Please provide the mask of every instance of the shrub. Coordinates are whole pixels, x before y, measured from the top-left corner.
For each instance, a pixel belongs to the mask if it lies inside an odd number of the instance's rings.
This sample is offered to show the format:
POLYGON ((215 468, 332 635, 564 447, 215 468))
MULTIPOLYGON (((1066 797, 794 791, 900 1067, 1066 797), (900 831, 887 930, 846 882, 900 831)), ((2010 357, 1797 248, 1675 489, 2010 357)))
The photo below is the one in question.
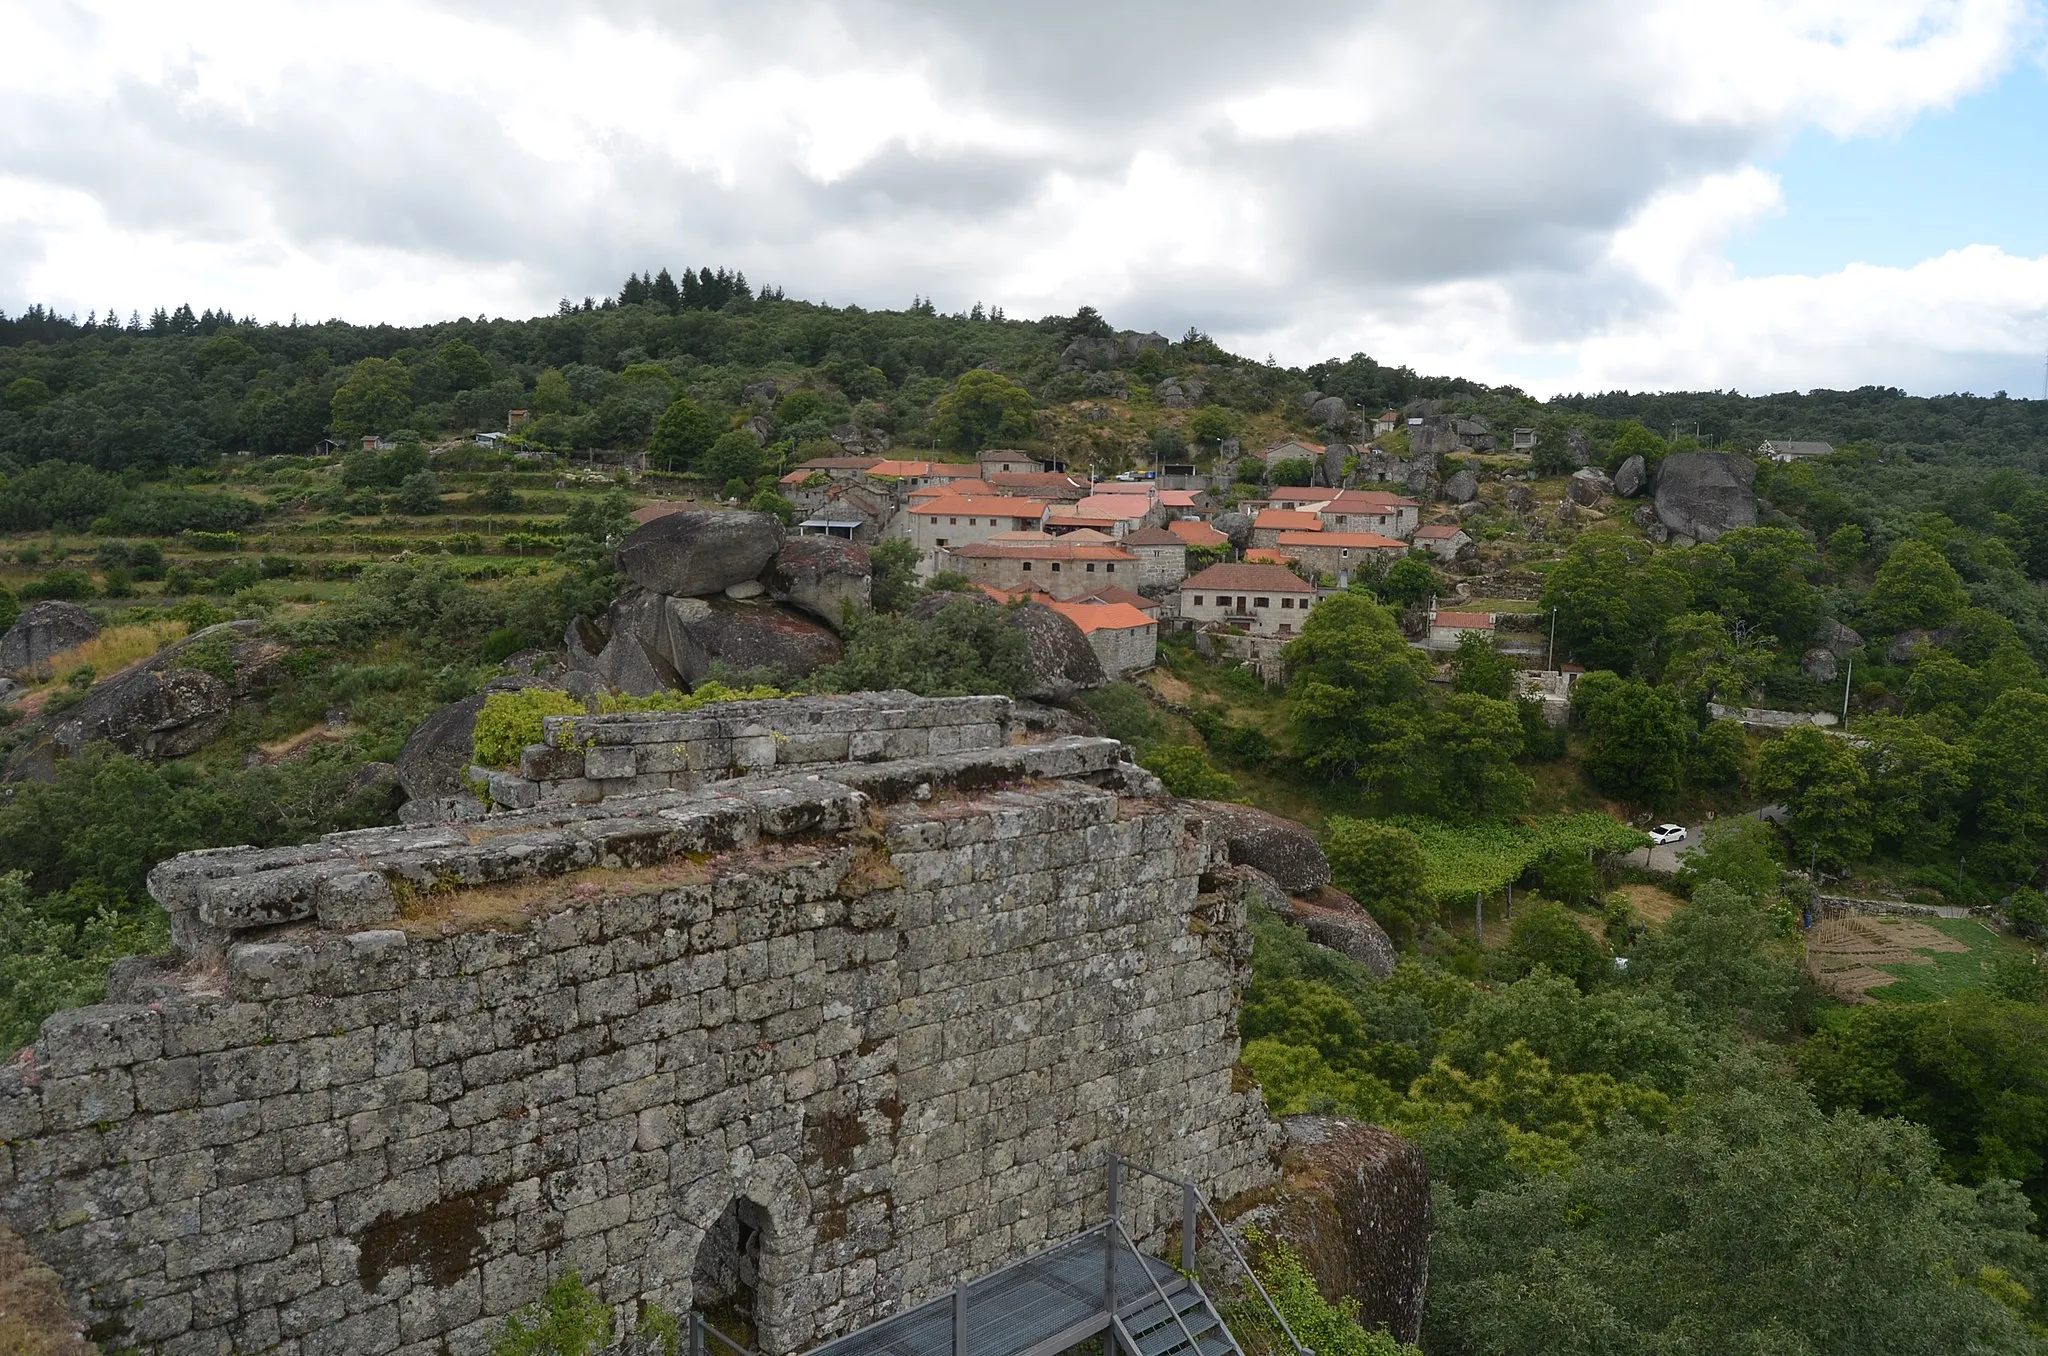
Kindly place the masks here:
POLYGON ((1159 777, 1171 794, 1191 798, 1215 800, 1229 798, 1236 789, 1234 780, 1214 767, 1202 749, 1192 745, 1169 745, 1155 749, 1144 757, 1142 765, 1159 777))
POLYGON ((94 592, 90 577, 84 571, 68 568, 57 568, 49 571, 40 578, 21 586, 20 597, 24 600, 59 599, 75 601, 91 597, 94 592))
POLYGON ((2038 938, 2048 931, 2048 897, 2038 890, 2024 887, 2014 891, 2006 907, 2007 917, 2014 931, 2023 937, 2038 938))
POLYGON ((508 1314, 502 1334, 492 1343, 491 1356, 594 1356, 610 1344, 612 1326, 610 1305, 583 1284, 578 1273, 572 1268, 550 1284, 542 1299, 508 1314))
POLYGON ((484 767, 516 767, 522 749, 542 742, 543 721, 546 716, 586 714, 583 702, 557 689, 537 687, 489 694, 477 716, 473 734, 473 761, 484 767))
POLYGON ((1420 843, 1412 832, 1391 823, 1333 816, 1326 822, 1322 843, 1331 868, 1334 886, 1355 898, 1393 937, 1408 937, 1429 916, 1430 908, 1422 893, 1425 875, 1425 862, 1420 843))
POLYGON ((1163 721, 1139 688, 1133 683, 1117 682, 1081 696, 1082 702, 1096 718, 1106 735, 1141 749, 1160 737, 1164 728, 1163 721))
MULTIPOLYGON (((1359 1321, 1359 1301, 1349 1297, 1333 1302, 1324 1298, 1303 1259, 1284 1243, 1267 1237, 1254 1227, 1247 1230, 1246 1241, 1256 1259, 1254 1266, 1262 1285, 1297 1342, 1320 1356, 1417 1356, 1415 1348, 1402 1345, 1383 1329, 1366 1329, 1359 1321)), ((1251 1298, 1229 1305, 1225 1319, 1235 1334, 1255 1334, 1253 1350, 1284 1351, 1290 1346, 1263 1301, 1251 1298)))

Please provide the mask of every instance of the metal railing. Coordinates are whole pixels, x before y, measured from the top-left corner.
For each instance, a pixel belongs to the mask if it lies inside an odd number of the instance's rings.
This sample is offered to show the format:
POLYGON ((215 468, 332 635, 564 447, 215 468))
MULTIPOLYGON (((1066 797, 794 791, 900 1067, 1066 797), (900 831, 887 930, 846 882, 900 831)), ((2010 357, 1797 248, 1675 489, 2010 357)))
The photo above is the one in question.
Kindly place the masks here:
POLYGON ((692 1309, 689 1315, 688 1340, 688 1356, 759 1356, 755 1352, 735 1340, 707 1321, 701 1312, 692 1309), (722 1349, 722 1353, 713 1353, 708 1350, 707 1338, 714 1339, 722 1349))
POLYGON ((1182 1206, 1181 1241, 1181 1270, 1193 1276, 1197 1269, 1197 1236, 1200 1217, 1206 1215, 1222 1247, 1250 1281, 1297 1356, 1315 1356, 1314 1351, 1298 1339, 1259 1278, 1196 1184, 1123 1159, 1120 1154, 1110 1151, 1108 1163, 1108 1208, 1110 1220, 1121 1231, 1121 1199, 1122 1171, 1127 1168, 1179 1188, 1182 1206))

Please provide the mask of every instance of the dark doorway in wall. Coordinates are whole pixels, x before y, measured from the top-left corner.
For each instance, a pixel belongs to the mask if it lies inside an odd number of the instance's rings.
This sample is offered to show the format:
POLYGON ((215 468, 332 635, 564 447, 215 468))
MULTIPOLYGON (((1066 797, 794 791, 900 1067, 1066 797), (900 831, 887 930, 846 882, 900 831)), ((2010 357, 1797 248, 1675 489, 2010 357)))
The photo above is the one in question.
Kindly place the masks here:
POLYGON ((751 1199, 735 1198, 717 1217, 700 1246, 692 1273, 693 1306, 713 1325, 749 1349, 758 1347, 757 1301, 761 1282, 761 1257, 770 1222, 767 1211, 751 1199))

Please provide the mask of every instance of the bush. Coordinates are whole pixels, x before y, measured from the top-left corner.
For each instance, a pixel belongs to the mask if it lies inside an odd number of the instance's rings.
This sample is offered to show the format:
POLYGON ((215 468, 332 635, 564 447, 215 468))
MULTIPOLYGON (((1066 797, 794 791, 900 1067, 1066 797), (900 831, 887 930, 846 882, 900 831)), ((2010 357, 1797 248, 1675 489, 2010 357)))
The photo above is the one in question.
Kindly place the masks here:
MULTIPOLYGON (((1318 1356, 1419 1356, 1417 1349, 1400 1343, 1383 1329, 1367 1330, 1359 1321, 1359 1301, 1349 1297, 1333 1302, 1324 1298, 1303 1259, 1283 1242, 1265 1237, 1255 1226, 1247 1231, 1246 1241, 1255 1259, 1254 1268, 1265 1290, 1296 1340, 1318 1356)), ((1226 1323, 1240 1339, 1250 1336, 1252 1350, 1284 1351, 1290 1347, 1263 1301, 1250 1298, 1227 1306, 1226 1323)))
POLYGON ((2024 887, 2014 891, 2006 906, 2006 914, 2012 928, 2018 935, 2031 939, 2040 938, 2048 929, 2048 897, 2038 890, 2024 887))
POLYGON ((1395 938, 1411 936, 1432 912, 1422 893, 1426 863, 1416 835, 1394 824, 1334 816, 1326 822, 1322 842, 1336 888, 1352 896, 1395 938))
POLYGON ((1198 799, 1218 800, 1230 797, 1236 788, 1234 780, 1214 767, 1202 749, 1192 745, 1169 745, 1156 748, 1143 758, 1141 765, 1159 777, 1171 794, 1198 799))
POLYGON ((1142 749, 1161 737, 1165 728, 1163 720, 1136 684, 1119 682, 1082 695, 1081 700, 1100 724, 1106 736, 1117 739, 1135 748, 1142 749))
POLYGON ((92 597, 94 592, 90 577, 83 571, 70 568, 57 568, 49 571, 40 578, 22 586, 20 593, 21 599, 30 601, 43 599, 80 600, 92 597))
POLYGON ((477 716, 473 736, 473 760, 482 767, 514 768, 524 748, 542 742, 543 722, 546 716, 586 714, 583 702, 559 690, 537 687, 489 694, 477 716))
POLYGON ((1563 906, 1553 903, 1544 903, 1519 911, 1511 924, 1509 944, 1504 959, 1514 974, 1525 975, 1540 965, 1573 980, 1583 992, 1601 981, 1610 967, 1606 950, 1563 906))

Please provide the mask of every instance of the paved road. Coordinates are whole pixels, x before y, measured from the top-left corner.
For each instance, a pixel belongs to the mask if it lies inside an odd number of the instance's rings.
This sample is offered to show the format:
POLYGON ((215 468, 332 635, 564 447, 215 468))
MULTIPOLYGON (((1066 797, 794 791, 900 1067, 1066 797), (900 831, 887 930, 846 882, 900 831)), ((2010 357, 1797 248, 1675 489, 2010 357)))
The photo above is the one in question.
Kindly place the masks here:
MULTIPOLYGON (((1687 836, 1681 843, 1650 846, 1636 851, 1624 859, 1627 864, 1653 872, 1669 874, 1677 870, 1680 859, 1698 846, 1704 824, 1686 824, 1687 836)), ((1760 810, 1743 811, 1742 818, 1760 815, 1780 822, 1785 812, 1779 806, 1767 806, 1760 810)))

